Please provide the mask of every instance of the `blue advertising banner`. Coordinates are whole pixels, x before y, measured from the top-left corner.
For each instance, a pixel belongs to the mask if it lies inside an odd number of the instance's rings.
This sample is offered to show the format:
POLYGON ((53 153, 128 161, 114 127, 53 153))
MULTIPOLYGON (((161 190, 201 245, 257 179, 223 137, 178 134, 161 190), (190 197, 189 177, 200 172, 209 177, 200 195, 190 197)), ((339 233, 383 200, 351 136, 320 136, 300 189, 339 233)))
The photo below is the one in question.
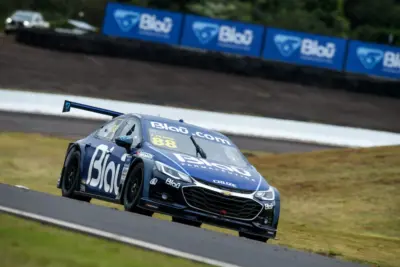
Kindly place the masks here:
POLYGON ((266 36, 266 40, 263 53, 263 59, 280 61, 297 64, 331 69, 340 71, 343 69, 344 57, 346 49, 346 40, 344 39, 297 32, 268 28, 266 36))
POLYGON ((178 13, 157 10, 128 5, 124 5, 115 3, 108 3, 106 8, 104 21, 103 24, 103 34, 116 37, 132 38, 141 40, 173 44, 178 44, 182 25, 182 19, 183 15, 178 13))
POLYGON ((346 71, 349 72, 359 73, 387 77, 396 79, 400 79, 400 47, 392 47, 383 45, 379 45, 370 43, 366 43, 358 41, 351 41, 349 47, 346 67, 346 71))
POLYGON ((264 28, 263 26, 216 19, 190 15, 186 15, 181 45, 191 47, 222 52, 238 54, 248 56, 260 57, 264 28))

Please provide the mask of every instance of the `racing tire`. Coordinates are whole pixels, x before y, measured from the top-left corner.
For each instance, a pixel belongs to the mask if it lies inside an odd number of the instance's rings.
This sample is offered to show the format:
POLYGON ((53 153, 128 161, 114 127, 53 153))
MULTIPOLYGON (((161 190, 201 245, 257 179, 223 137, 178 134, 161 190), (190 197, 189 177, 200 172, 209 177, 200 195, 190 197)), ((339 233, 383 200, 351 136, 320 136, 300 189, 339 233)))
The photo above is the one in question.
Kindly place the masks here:
POLYGON ((250 239, 264 243, 265 243, 269 240, 267 239, 269 238, 261 236, 257 235, 255 235, 243 232, 239 232, 239 236, 242 237, 250 239))
POLYGON ((79 186, 80 176, 80 152, 77 150, 73 150, 68 154, 65 166, 61 183, 62 196, 65 197, 82 201, 90 202, 91 198, 89 197, 76 195, 75 192, 79 186))
POLYGON ((136 164, 130 173, 129 173, 123 193, 123 203, 125 211, 133 212, 148 216, 152 216, 154 212, 147 210, 141 208, 137 206, 143 191, 144 183, 144 163, 140 163, 136 164))
POLYGON ((174 222, 183 224, 195 227, 201 227, 202 223, 200 222, 189 220, 177 217, 172 217, 172 221, 174 222))

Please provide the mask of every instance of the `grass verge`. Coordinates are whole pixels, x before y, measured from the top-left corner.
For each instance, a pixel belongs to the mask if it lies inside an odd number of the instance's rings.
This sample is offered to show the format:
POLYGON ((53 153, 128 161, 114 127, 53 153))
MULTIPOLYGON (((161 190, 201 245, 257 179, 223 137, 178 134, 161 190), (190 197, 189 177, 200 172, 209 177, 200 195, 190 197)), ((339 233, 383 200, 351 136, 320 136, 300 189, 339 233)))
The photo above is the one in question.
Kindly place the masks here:
POLYGON ((193 267, 210 266, 178 258, 118 243, 64 230, 4 214, 0 214, 0 257, 2 262, 1 266, 8 267, 28 266, 31 267, 62 267, 67 266, 84 267, 95 266, 99 267, 114 266, 139 267, 147 267, 160 266, 171 267, 178 266, 193 267))
MULTIPOLYGON (((279 227, 278 240, 271 241, 272 244, 279 244, 303 250, 312 251, 325 255, 390 267, 399 266, 400 258, 400 170, 400 147, 383 147, 367 149, 342 149, 299 154, 270 155, 256 154, 248 158, 268 180, 281 191, 282 205, 281 218, 279 227)), ((55 185, 59 174, 68 140, 48 137, 32 134, 12 134, 2 133, 0 137, 0 182, 25 185, 32 189, 60 195, 55 185)), ((236 234, 232 231, 216 227, 205 225, 205 228, 236 234)), ((157 218, 170 219, 166 216, 156 215, 157 218)), ((94 201, 93 204, 105 204, 100 201, 94 201)))

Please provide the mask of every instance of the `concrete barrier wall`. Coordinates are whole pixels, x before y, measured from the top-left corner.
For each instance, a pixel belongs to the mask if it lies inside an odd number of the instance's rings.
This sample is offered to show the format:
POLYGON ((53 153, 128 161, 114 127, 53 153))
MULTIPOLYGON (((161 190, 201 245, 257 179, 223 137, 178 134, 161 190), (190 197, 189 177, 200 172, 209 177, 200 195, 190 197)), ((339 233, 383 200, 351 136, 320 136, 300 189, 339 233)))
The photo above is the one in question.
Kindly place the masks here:
POLYGON ((145 104, 93 98, 69 95, 51 94, 22 91, 4 90, 0 90, 0 110, 19 112, 66 116, 93 119, 103 119, 108 117, 103 115, 91 113, 86 111, 77 110, 73 110, 69 113, 62 113, 62 109, 64 100, 68 100, 117 111, 124 113, 136 113, 147 114, 165 117, 178 120, 182 119, 187 122, 211 129, 223 132, 223 133, 272 139, 286 140, 337 146, 352 147, 368 147, 390 145, 400 145, 400 134, 364 129, 330 125, 269 118, 221 113, 169 107, 145 104))

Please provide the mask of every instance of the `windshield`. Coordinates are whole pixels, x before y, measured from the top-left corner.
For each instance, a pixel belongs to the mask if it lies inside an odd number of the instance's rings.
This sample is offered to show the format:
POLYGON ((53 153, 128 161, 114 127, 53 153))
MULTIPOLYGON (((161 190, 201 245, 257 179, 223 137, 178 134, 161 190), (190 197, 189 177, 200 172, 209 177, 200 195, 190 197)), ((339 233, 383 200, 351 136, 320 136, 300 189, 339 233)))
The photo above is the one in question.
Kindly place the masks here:
POLYGON ((33 13, 20 11, 18 11, 14 13, 11 17, 12 19, 28 21, 31 21, 33 16, 33 13))
MULTIPOLYGON (((159 129, 149 128, 149 140, 153 145, 157 147, 191 155, 197 157, 201 157, 196 152, 196 148, 190 138, 191 134, 188 134, 159 129)), ((234 146, 213 141, 193 135, 196 142, 204 151, 207 156, 207 159, 213 161, 228 165, 232 165, 240 167, 246 167, 247 162, 241 152, 234 146)), ((206 135, 209 137, 212 135, 208 134, 206 135)), ((200 132, 196 132, 197 135, 200 132)))

